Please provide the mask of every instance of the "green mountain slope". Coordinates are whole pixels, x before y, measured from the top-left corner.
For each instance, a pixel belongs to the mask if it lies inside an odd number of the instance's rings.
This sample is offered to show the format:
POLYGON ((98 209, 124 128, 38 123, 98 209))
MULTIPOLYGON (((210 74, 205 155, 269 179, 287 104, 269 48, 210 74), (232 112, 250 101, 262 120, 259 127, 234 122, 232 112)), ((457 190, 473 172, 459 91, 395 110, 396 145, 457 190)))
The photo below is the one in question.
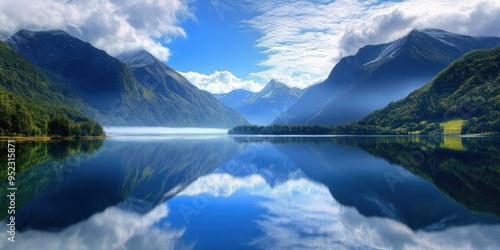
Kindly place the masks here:
POLYGON ((211 95, 198 89, 179 74, 146 52, 129 54, 120 60, 109 55, 104 51, 97 48, 62 31, 43 31, 37 32, 21 30, 5 40, 8 45, 35 65, 39 67, 55 81, 63 83, 69 92, 63 94, 72 94, 77 96, 97 112, 91 113, 86 110, 78 109, 87 115, 108 126, 182 126, 205 127, 230 127, 235 125, 248 123, 243 117, 236 112, 225 107, 211 95))
POLYGON ((30 136, 53 135, 60 135, 64 136, 69 135, 103 135, 102 128, 95 122, 77 110, 84 110, 90 113, 96 113, 93 109, 84 104, 79 98, 72 94, 62 85, 54 82, 39 69, 14 51, 6 44, 0 40, 0 135, 19 135, 30 136), (65 127, 67 134, 62 131, 54 131, 55 126, 57 121, 61 120, 66 122, 65 127), (91 131, 88 131, 89 126, 91 131), (84 128, 82 131, 82 124, 84 128))
POLYGON ((454 62, 439 74, 424 87, 413 92, 404 99, 391 103, 381 110, 375 111, 356 124, 368 132, 377 133, 399 134, 416 133, 442 133, 441 123, 452 120, 464 120, 465 122, 461 130, 462 134, 483 133, 500 133, 500 47, 470 52, 454 62))

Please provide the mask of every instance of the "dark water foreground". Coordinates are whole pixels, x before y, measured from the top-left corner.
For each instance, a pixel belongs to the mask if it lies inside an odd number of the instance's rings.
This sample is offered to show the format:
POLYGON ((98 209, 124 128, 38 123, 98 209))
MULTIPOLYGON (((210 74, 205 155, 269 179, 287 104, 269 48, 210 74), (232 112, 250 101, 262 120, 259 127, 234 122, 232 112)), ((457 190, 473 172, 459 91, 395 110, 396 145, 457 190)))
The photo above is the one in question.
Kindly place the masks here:
MULTIPOLYGON (((188 135, 177 137, 171 136, 120 136, 102 141, 17 142, 17 148, 16 243, 8 242, 6 220, 8 211, 6 169, 0 171, 1 221, 0 249, 380 249, 500 249, 500 138, 484 137, 461 138, 457 137, 284 137, 228 137, 224 135, 188 135)), ((6 146, 0 145, 2 166, 6 166, 6 146)))

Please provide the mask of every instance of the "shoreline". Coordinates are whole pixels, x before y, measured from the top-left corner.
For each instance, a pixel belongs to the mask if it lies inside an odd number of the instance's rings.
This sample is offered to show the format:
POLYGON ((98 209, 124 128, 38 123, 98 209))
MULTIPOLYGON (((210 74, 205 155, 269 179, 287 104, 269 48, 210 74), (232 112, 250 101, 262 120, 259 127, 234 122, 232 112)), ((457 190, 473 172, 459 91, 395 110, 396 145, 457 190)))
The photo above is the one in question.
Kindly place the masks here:
POLYGON ((112 137, 110 136, 93 136, 73 137, 60 137, 40 136, 0 136, 0 141, 6 141, 10 140, 21 141, 37 141, 68 140, 90 140, 107 139, 112 137))
POLYGON ((500 135, 492 134, 446 134, 412 135, 382 134, 371 135, 369 134, 228 134, 228 136, 233 137, 499 137, 500 135))

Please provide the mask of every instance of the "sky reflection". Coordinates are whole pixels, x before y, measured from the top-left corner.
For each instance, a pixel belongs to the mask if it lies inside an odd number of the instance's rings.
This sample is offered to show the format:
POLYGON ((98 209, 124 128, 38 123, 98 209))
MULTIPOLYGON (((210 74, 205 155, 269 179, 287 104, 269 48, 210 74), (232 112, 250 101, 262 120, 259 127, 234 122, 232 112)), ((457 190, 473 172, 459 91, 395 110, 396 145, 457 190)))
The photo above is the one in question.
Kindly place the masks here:
MULTIPOLYGON (((2 239, 0 242, 0 249, 80 249, 84 250, 107 249, 190 249, 193 247, 178 241, 185 231, 181 229, 172 229, 167 225, 157 226, 158 222, 169 214, 169 208, 164 204, 158 206, 146 214, 142 215, 135 213, 126 211, 115 207, 111 207, 100 213, 95 214, 86 220, 71 226, 59 232, 27 231, 17 234, 15 245, 2 239)), ((6 231, 5 225, 1 225, 0 230, 6 231)))
MULTIPOLYGON (((255 175, 239 178, 223 173, 215 173, 200 178, 191 184, 176 197, 143 215, 112 207, 92 216, 87 220, 69 227, 59 232, 27 231, 19 234, 15 249, 201 249, 211 248, 203 240, 199 241, 191 237, 185 237, 185 232, 197 227, 196 235, 200 236, 220 233, 221 228, 213 225, 201 227, 197 223, 203 216, 212 215, 221 206, 211 206, 224 200, 225 204, 240 204, 236 206, 225 207, 225 212, 211 219, 223 222, 223 216, 229 217, 234 213, 244 217, 241 210, 247 209, 258 212, 258 216, 250 215, 251 222, 256 229, 245 242, 232 241, 230 247, 242 246, 249 249, 319 249, 328 246, 335 249, 493 249, 499 245, 500 226, 471 226, 459 227, 437 232, 413 231, 405 225, 390 219, 373 217, 367 218, 361 215, 354 208, 344 207, 333 199, 327 187, 304 178, 289 180, 271 187, 261 176, 255 175), (198 213, 192 214, 192 223, 170 225, 179 213, 172 213, 172 209, 179 209, 182 204, 193 204, 191 199, 195 199, 202 197, 206 205, 196 208, 198 213)), ((4 241, 0 241, 0 249, 13 249, 4 241)), ((234 225, 238 227, 244 227, 249 225, 234 225)), ((5 230, 5 224, 0 229, 5 230)))
MULTIPOLYGON (((333 199, 327 187, 304 178, 286 181, 273 187, 264 182, 263 178, 256 175, 249 176, 244 178, 235 178, 225 174, 214 174, 198 179, 179 195, 195 197, 201 195, 208 195, 212 197, 225 197, 231 199, 231 195, 242 189, 246 191, 248 201, 252 201, 256 197, 266 198, 254 203, 265 210, 254 222, 261 232, 252 241, 241 243, 260 249, 320 249, 328 246, 334 249, 494 249, 500 245, 500 241, 497 237, 500 233, 500 226, 483 226, 477 225, 458 227, 436 232, 413 231, 407 226, 392 219, 373 217, 368 218, 360 214, 356 209, 343 206, 333 199)), ((201 211, 197 216, 203 216, 205 211, 201 211)), ((239 202, 247 202, 239 197, 239 202)), ((252 202, 248 202, 250 208, 252 202)), ((205 209, 211 209, 207 205, 205 209)))

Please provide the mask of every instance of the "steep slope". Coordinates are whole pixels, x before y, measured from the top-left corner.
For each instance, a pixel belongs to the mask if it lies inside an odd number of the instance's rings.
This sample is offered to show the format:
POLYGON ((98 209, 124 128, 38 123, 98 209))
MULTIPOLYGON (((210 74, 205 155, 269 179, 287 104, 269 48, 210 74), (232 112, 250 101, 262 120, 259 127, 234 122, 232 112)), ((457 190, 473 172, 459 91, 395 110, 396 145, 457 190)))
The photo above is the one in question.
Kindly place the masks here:
MULTIPOLYGON (((162 98, 164 93, 157 93, 150 85, 144 84, 144 77, 135 77, 126 64, 87 43, 69 35, 63 31, 53 31, 35 32, 22 30, 5 40, 11 47, 34 64, 40 67, 55 81, 62 82, 70 94, 76 95, 93 108, 99 112, 96 114, 81 110, 106 125, 181 126, 226 127, 238 124, 245 124, 245 120, 235 112, 226 109, 207 93, 199 95, 200 91, 193 87, 182 77, 169 68, 164 73, 159 69, 155 68, 151 72, 159 73, 168 84, 178 86, 172 89, 172 98, 162 98), (189 110, 195 106, 201 106, 210 111, 206 114, 197 109, 189 110), (214 122, 215 117, 221 117, 221 122, 214 122), (186 96, 192 96, 192 99, 180 98, 186 96), (192 106, 186 105, 192 102, 192 106)), ((157 79, 156 75, 150 79, 157 79)))
POLYGON ((413 92, 404 99, 392 103, 381 110, 375 111, 355 125, 369 131, 380 133, 396 133, 400 134, 413 133, 441 133, 440 123, 456 119, 466 121, 461 130, 462 134, 481 133, 500 133, 500 46, 493 49, 473 51, 465 55, 451 64, 424 87, 413 92))
POLYGON ((144 125, 155 122, 154 118, 148 110, 138 108, 143 100, 147 93, 139 85, 131 73, 124 64, 88 43, 71 36, 63 31, 51 31, 35 32, 22 30, 5 40, 7 44, 34 64, 40 67, 56 81, 63 82, 70 92, 74 93, 99 112, 103 116, 93 117, 106 124, 133 125, 144 125))
POLYGON ((221 104, 214 96, 207 92, 199 89, 193 85, 180 74, 166 65, 146 51, 142 50, 122 54, 116 57, 126 64, 135 77, 150 94, 147 106, 153 113, 161 124, 169 126, 188 126, 211 127, 229 127, 239 124, 247 124, 248 122, 239 114, 235 111, 221 104))
POLYGON ((428 29, 422 31, 414 30, 404 37, 393 42, 379 45, 371 45, 361 48, 355 55, 342 58, 324 82, 312 87, 298 100, 296 104, 276 119, 273 123, 306 124, 314 124, 331 125, 358 121, 373 111, 386 105, 390 102, 404 97, 414 90, 422 86, 453 61, 464 54, 475 49, 491 48, 500 45, 500 38, 492 37, 473 37, 449 33, 441 30, 428 29))
POLYGON ((285 84, 272 79, 260 92, 256 93, 247 92, 243 90, 236 90, 225 95, 219 100, 226 105, 238 111, 253 124, 264 125, 270 124, 277 116, 290 107, 298 100, 303 93, 303 90, 296 88, 290 88, 285 84))
POLYGON ((57 116, 65 118, 71 127, 69 132, 75 136, 92 134, 92 131, 83 134, 81 130, 77 131, 83 123, 92 127, 99 126, 93 121, 78 110, 86 111, 86 113, 97 114, 97 112, 86 104, 75 95, 70 94, 66 87, 53 81, 37 67, 18 54, 2 41, 0 43, 0 135, 12 135, 35 136, 48 135, 52 133, 50 124, 53 118, 57 116))
POLYGON ((33 32, 25 30, 21 30, 6 40, 7 44, 37 66, 41 67, 56 78, 63 80, 71 90, 80 96, 88 103, 103 113, 111 110, 113 102, 117 100, 127 99, 138 94, 139 90, 137 84, 127 71, 126 67, 116 59, 110 56, 104 51, 98 49, 89 44, 69 35, 63 31, 53 31, 33 32))

